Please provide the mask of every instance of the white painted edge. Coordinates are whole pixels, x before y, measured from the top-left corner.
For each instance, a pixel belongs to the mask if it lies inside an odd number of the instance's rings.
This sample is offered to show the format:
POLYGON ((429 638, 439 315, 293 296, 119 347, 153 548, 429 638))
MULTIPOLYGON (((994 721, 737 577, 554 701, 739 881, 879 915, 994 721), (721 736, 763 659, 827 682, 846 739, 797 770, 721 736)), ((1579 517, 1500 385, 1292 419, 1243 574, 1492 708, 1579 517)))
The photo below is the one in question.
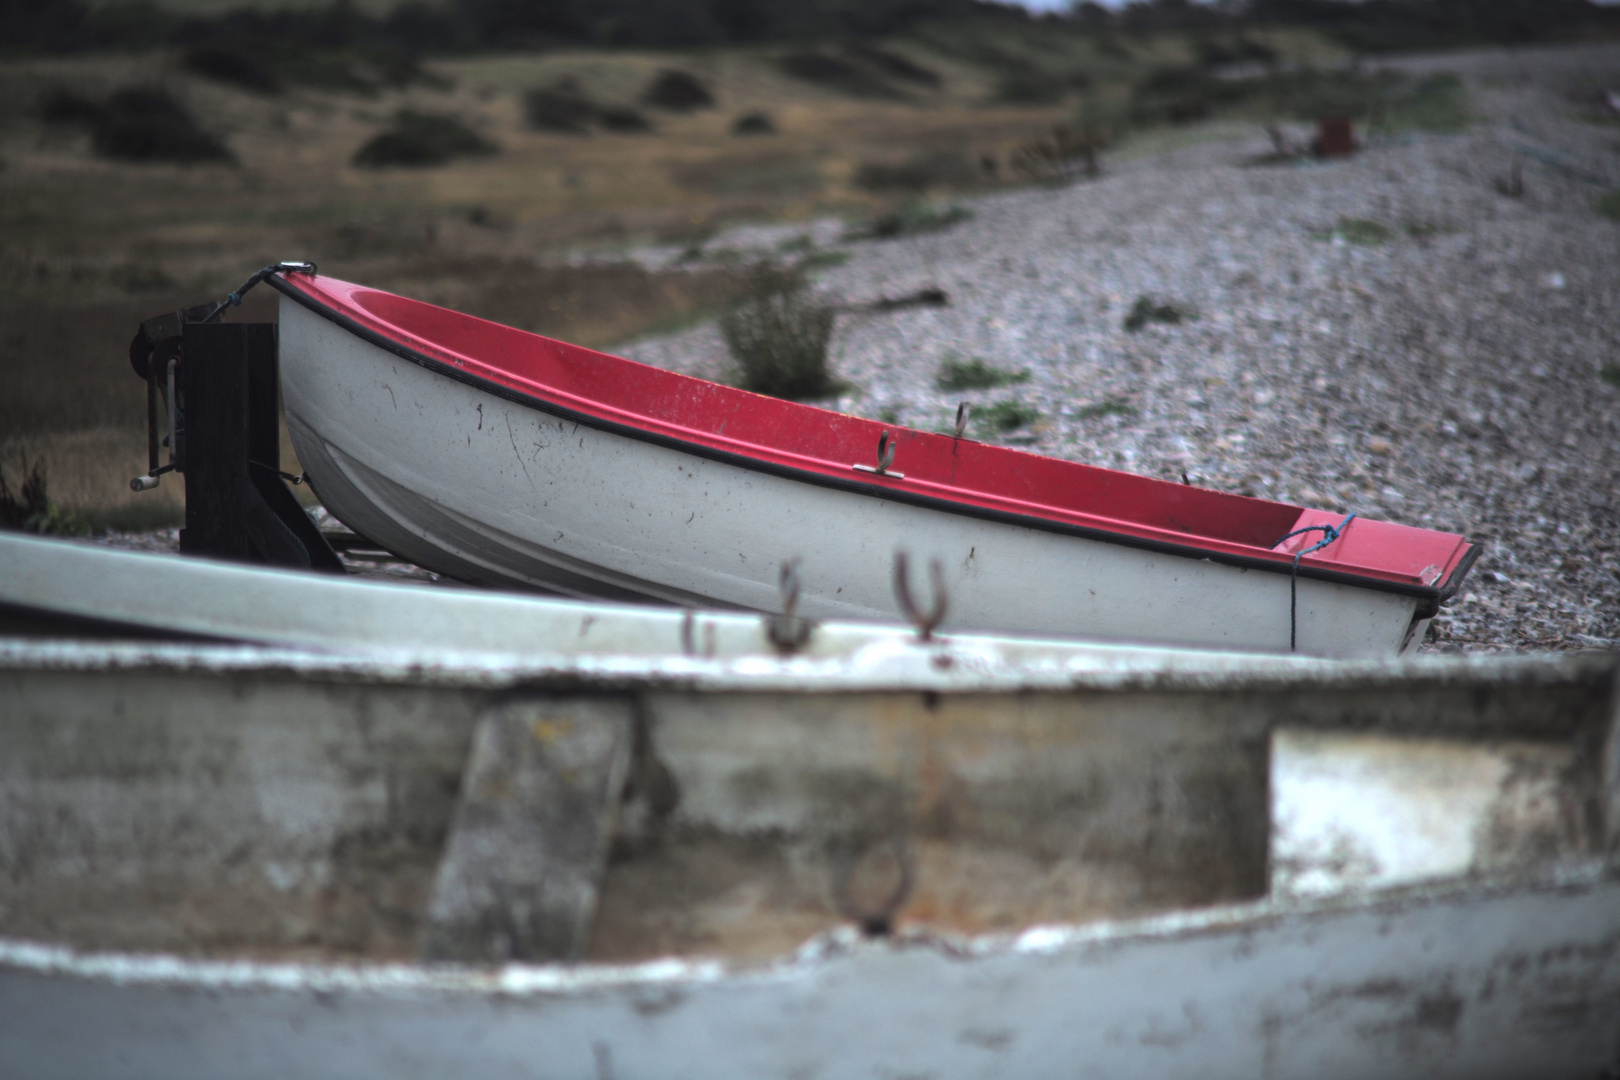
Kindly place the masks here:
POLYGON ((1335 660, 1210 652, 1118 649, 1068 651, 1060 656, 1020 657, 942 637, 931 643, 880 641, 838 658, 745 656, 726 660, 679 656, 563 655, 515 657, 510 654, 394 649, 343 652, 291 647, 0 638, 0 671, 141 672, 304 678, 456 689, 501 689, 552 680, 608 687, 636 686, 694 691, 804 692, 910 690, 1005 692, 1024 690, 1230 690, 1274 686, 1359 689, 1398 685, 1496 685, 1554 683, 1620 668, 1620 654, 1600 652, 1335 660))

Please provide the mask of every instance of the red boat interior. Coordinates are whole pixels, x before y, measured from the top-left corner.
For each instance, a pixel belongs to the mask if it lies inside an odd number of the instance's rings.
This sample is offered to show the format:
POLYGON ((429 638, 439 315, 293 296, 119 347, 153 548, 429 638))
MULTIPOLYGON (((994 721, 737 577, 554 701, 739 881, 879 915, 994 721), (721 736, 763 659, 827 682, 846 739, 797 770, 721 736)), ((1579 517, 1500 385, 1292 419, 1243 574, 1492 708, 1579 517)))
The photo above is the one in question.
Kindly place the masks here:
MULTIPOLYGON (((286 274, 281 283, 312 306, 390 344, 522 397, 691 446, 872 489, 1061 523, 1156 542, 1289 564, 1295 553, 1319 543, 1326 534, 1318 529, 1274 546, 1285 534, 1309 526, 1337 526, 1345 514, 1229 494, 874 421, 758 394, 665 370, 329 277, 286 274), (894 454, 886 470, 877 473, 880 440, 886 439, 894 454)), ((1411 586, 1442 586, 1463 562, 1471 546, 1460 535, 1356 517, 1337 540, 1303 557, 1301 564, 1411 586)))

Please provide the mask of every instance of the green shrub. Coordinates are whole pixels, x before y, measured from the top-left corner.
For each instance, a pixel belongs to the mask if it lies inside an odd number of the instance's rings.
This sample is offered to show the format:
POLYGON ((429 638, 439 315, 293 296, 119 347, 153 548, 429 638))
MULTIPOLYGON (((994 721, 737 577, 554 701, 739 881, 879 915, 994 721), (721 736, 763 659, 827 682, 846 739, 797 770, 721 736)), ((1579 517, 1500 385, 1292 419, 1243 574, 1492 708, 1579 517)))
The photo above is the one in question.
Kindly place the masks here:
POLYGON ((1614 220, 1620 221, 1620 188, 1608 192, 1597 199, 1594 206, 1597 211, 1604 216, 1614 220))
POLYGON ((1004 72, 998 77, 995 97, 997 101, 1012 104, 1050 104, 1058 102, 1073 88, 1069 79, 1037 69, 1027 67, 1004 72))
POLYGON ((923 202, 913 202, 895 212, 883 215, 851 231, 851 238, 888 239, 907 237, 946 229, 973 217, 971 210, 958 206, 937 207, 923 202))
POLYGON ((1173 67, 1156 70, 1143 79, 1133 90, 1127 116, 1132 125, 1147 126, 1164 123, 1180 124, 1205 119, 1214 108, 1240 100, 1250 92, 1243 82, 1217 79, 1200 67, 1173 67))
POLYGON ((865 67, 823 52, 805 50, 789 53, 779 58, 778 65, 785 74, 821 87, 861 98, 895 99, 903 97, 883 76, 865 67))
POLYGON ((813 251, 806 254, 797 262, 796 266, 799 271, 807 274, 816 270, 827 269, 843 265, 848 262, 850 257, 848 252, 836 250, 830 251, 813 251))
POLYGON ((394 128, 373 137, 357 151, 354 160, 356 167, 383 168, 393 166, 417 167, 441 165, 460 157, 488 156, 497 153, 499 148, 453 117, 402 110, 396 115, 394 128))
POLYGON ((570 78, 545 87, 530 89, 524 96, 524 113, 528 125, 536 130, 572 134, 585 134, 598 112, 598 106, 587 97, 576 81, 570 78))
POLYGON ((523 101, 525 117, 529 126, 537 130, 569 134, 587 134, 593 125, 612 133, 643 133, 653 131, 653 126, 644 114, 630 106, 601 104, 591 99, 573 77, 566 77, 548 86, 531 89, 525 93, 523 101))
POLYGON ((713 106, 715 102, 713 94, 703 82, 689 73, 674 69, 664 69, 659 72, 643 91, 640 98, 642 104, 674 112, 688 112, 713 106))
POLYGON ((1620 363, 1609 362, 1602 365, 1599 370, 1599 378, 1610 385, 1620 388, 1620 363))
POLYGON ((833 308, 812 298, 798 277, 768 267, 758 270, 745 298, 722 315, 718 324, 737 369, 737 381, 744 389, 790 400, 809 400, 831 397, 847 386, 830 373, 826 356, 835 318, 833 308))
POLYGON ((1074 410, 1074 415, 1082 419, 1093 419, 1114 416, 1128 417, 1136 415, 1137 411, 1133 406, 1121 400, 1113 398, 1086 405, 1074 410))
POLYGON ((225 45, 198 45, 186 50, 180 57, 180 65, 197 75, 259 94, 274 95, 281 93, 284 88, 276 73, 256 56, 243 49, 225 45))
POLYGON ((1418 130, 1445 133, 1456 133, 1466 129, 1471 117, 1467 89, 1460 78, 1453 74, 1443 73, 1427 77, 1409 92, 1393 94, 1376 118, 1375 125, 1389 131, 1418 130))
POLYGON ((902 55, 873 45, 855 41, 846 46, 851 55, 876 68, 887 76, 931 89, 938 89, 943 81, 937 72, 917 63, 902 55))
POLYGON ((1390 241, 1394 235, 1389 228, 1375 221, 1357 218, 1340 218, 1335 229, 1335 233, 1351 243, 1367 246, 1379 245, 1390 241))
POLYGON ((1148 296, 1144 295, 1138 297, 1124 321, 1123 326, 1126 331, 1134 333, 1139 331, 1150 323, 1179 324, 1190 316, 1189 312, 1168 303, 1158 303, 1148 296))
POLYGON ((49 498, 43 462, 36 461, 30 469, 25 460, 20 462, 23 476, 18 490, 13 491, 4 474, 0 469, 0 529, 58 535, 84 535, 88 530, 74 515, 52 504, 49 498))
POLYGON ((234 155, 222 142, 198 126, 187 110, 160 88, 130 87, 115 92, 101 105, 71 100, 71 96, 54 100, 48 107, 59 116, 78 108, 80 121, 88 120, 95 152, 103 157, 138 162, 165 162, 185 164, 235 161, 234 155))
POLYGON ((1008 399, 983 406, 973 412, 973 420, 984 430, 993 434, 1007 434, 1040 420, 1040 411, 1020 401, 1008 399))
POLYGON ((1026 382, 1032 377, 1028 368, 1015 371, 994 366, 977 357, 964 360, 949 355, 941 363, 934 382, 940 390, 953 391, 987 389, 1026 382))
POLYGON ((603 130, 621 133, 647 133, 653 131, 653 126, 639 110, 626 106, 603 106, 598 110, 596 118, 598 124, 603 130))
POLYGON ((104 109, 102 105, 66 89, 56 88, 45 95, 39 104, 39 114, 42 120, 54 124, 91 126, 101 119, 104 109))
POLYGON ((1470 119, 1466 86, 1455 75, 1439 74, 1413 84, 1397 74, 1315 70, 1277 71, 1242 79, 1220 79, 1199 65, 1156 69, 1133 88, 1126 116, 1136 126, 1197 121, 1219 113, 1241 113, 1273 119, 1288 118, 1310 122, 1330 117, 1348 117, 1385 131, 1419 130, 1447 132, 1463 131, 1470 119))
POLYGON ((777 133, 777 127, 773 119, 767 112, 757 111, 738 116, 731 126, 731 134, 739 136, 764 135, 772 135, 777 133))
POLYGON ((961 153, 950 151, 933 151, 915 155, 903 163, 862 163, 856 170, 854 182, 857 187, 877 193, 900 192, 918 194, 932 187, 972 184, 978 178, 971 163, 961 153))

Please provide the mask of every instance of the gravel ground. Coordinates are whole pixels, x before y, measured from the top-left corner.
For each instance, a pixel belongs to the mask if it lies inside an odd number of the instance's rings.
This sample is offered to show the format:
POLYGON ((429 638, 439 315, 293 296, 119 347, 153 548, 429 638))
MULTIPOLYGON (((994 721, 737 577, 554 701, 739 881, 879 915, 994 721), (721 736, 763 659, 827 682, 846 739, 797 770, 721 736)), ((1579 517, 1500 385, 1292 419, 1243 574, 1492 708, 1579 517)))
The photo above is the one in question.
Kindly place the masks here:
MULTIPOLYGON (((1606 364, 1620 370, 1620 224, 1596 213, 1595 198, 1620 186, 1620 126, 1579 119, 1567 92, 1581 79, 1620 89, 1620 47, 1435 57, 1405 62, 1416 71, 1455 71, 1467 80, 1477 120, 1466 134, 1376 138, 1347 161, 1259 166, 1251 162, 1271 147, 1258 129, 1213 127, 1179 134, 1181 145, 1153 152, 1151 142, 1106 161, 1103 178, 1059 189, 1028 190, 966 202, 975 217, 948 231, 910 239, 837 244, 838 225, 738 229, 711 240, 708 252, 768 251, 804 231, 849 253, 848 263, 820 274, 818 287, 848 306, 940 286, 950 306, 840 315, 832 351, 837 372, 860 388, 837 407, 926 429, 947 427, 959 402, 1023 401, 1043 417, 1011 439, 1042 453, 1228 490, 1465 533, 1485 549, 1463 592, 1437 619, 1426 648, 1448 651, 1609 648, 1620 644, 1620 391, 1599 375, 1606 364), (1028 382, 999 390, 944 394, 933 386, 940 361, 953 355, 1032 372, 1028 382), (1140 295, 1196 312, 1189 321, 1125 332, 1123 319, 1140 295), (1344 219, 1375 221, 1392 234, 1385 242, 1359 243, 1344 219), (1522 169, 1523 195, 1502 193, 1516 157, 1522 169)), ((725 350, 712 324, 623 350, 644 361, 712 377, 726 370, 725 350)))

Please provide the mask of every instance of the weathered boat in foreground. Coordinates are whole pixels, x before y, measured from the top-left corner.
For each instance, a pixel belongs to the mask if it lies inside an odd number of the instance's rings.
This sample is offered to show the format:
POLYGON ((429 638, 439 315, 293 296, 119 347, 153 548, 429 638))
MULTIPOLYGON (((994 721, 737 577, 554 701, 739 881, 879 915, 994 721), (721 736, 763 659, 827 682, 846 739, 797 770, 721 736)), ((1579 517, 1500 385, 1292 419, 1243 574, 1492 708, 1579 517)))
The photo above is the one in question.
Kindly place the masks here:
POLYGON ((1415 645, 1441 603, 1457 589, 1476 552, 1462 536, 1201 489, 870 421, 687 377, 332 278, 283 269, 265 279, 281 292, 280 359, 287 422, 300 460, 326 507, 351 528, 407 559, 457 579, 591 597, 773 610, 780 563, 802 557, 803 614, 813 619, 875 619, 891 613, 890 561, 897 548, 938 563, 951 600, 949 627, 1339 657, 1394 655, 1415 645))
MULTIPOLYGON (((787 655, 848 661, 885 656, 917 635, 917 628, 901 623, 812 622, 795 615, 794 574, 781 575, 787 587, 779 612, 767 615, 569 600, 467 588, 435 587, 257 567, 216 560, 117 550, 89 543, 0 532, 0 634, 232 642, 358 652, 414 652, 434 661, 453 655, 560 659, 610 665, 625 657, 733 659, 787 655)), ((1200 662, 1208 656, 1195 650, 1146 649, 1118 644, 989 634, 951 634, 952 656, 984 655, 1002 664, 1069 661, 1133 655, 1200 662)))
POLYGON ((1494 1078, 1597 1076, 1620 1061, 1620 740, 1616 739, 1615 658, 1604 656, 1349 661, 1207 655, 1190 664, 1122 651, 1052 666, 957 664, 950 640, 903 644, 883 669, 809 658, 647 658, 607 673, 549 660, 368 655, 177 644, 0 641, 0 1038, 7 1072, 34 1077, 737 1077, 817 1075, 1494 1078), (534 765, 584 802, 589 843, 541 812, 522 777, 534 765), (478 891, 480 845, 513 823, 493 870, 512 891, 478 891), (539 877, 523 878, 530 850, 546 852, 539 877))

